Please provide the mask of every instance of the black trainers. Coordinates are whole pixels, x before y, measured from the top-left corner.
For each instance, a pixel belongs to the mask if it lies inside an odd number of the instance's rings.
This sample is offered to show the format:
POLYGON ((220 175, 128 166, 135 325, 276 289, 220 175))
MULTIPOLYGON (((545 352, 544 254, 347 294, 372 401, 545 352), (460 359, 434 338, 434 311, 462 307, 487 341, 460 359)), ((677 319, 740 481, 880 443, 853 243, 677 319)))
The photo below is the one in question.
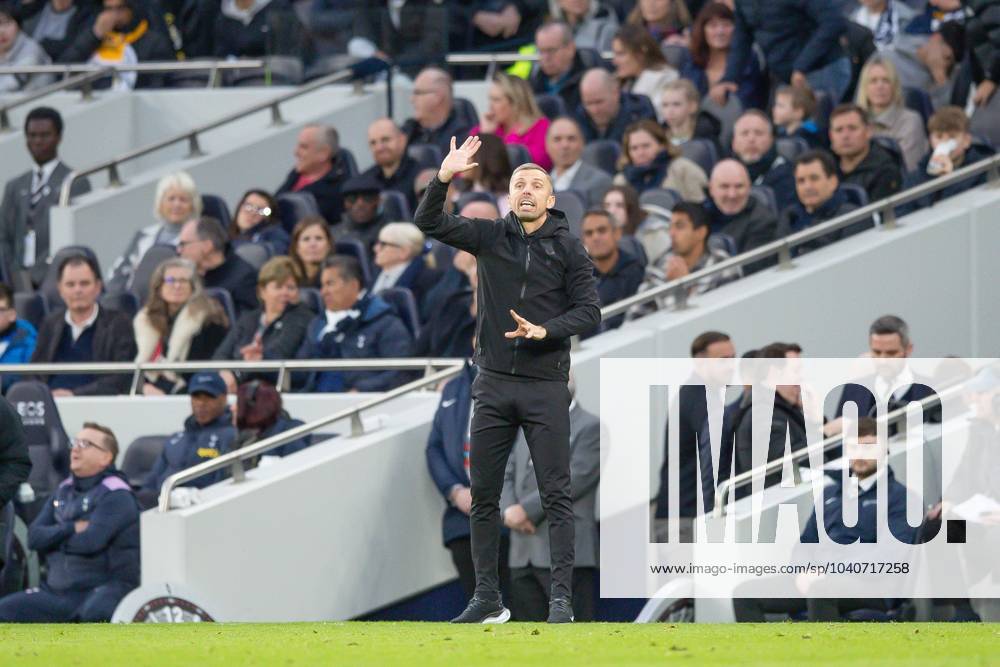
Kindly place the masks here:
POLYGON ((549 604, 549 615, 547 621, 549 623, 572 623, 574 619, 572 608, 568 599, 562 597, 552 598, 549 604))
POLYGON ((511 617, 510 611, 504 607, 500 599, 489 601, 473 596, 465 610, 457 617, 451 620, 452 623, 468 623, 497 624, 506 623, 511 617))

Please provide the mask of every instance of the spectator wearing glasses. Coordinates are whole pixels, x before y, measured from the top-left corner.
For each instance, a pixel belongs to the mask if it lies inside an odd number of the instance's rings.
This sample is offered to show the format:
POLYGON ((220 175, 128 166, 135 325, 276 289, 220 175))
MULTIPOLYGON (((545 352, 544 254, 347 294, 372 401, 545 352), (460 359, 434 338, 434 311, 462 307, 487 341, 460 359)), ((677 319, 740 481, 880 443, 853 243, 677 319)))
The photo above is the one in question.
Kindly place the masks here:
POLYGON ((420 165, 407 154, 407 137, 390 118, 382 118, 372 122, 368 129, 368 145, 375 164, 363 173, 362 177, 372 178, 382 190, 394 190, 406 196, 411 211, 415 209, 417 204, 414 188, 414 181, 420 169, 420 165))
MULTIPOLYGON (((29 362, 34 351, 38 332, 30 322, 18 318, 14 300, 14 293, 8 285, 0 282, 0 364, 21 364, 29 362)), ((2 379, 2 388, 3 392, 20 379, 17 375, 3 374, 2 379)))
POLYGON ((579 90, 579 83, 587 67, 577 49, 570 26, 560 21, 553 21, 542 25, 536 32, 535 41, 539 57, 538 63, 531 73, 528 80, 535 95, 557 95, 564 101, 566 108, 572 110, 580 103, 579 90))
POLYGON ((557 0, 556 6, 551 9, 553 18, 566 23, 572 32, 572 40, 577 48, 593 49, 603 53, 611 49, 611 42, 618 27, 618 19, 614 11, 605 6, 598 0, 557 0))
POLYGON ((402 127, 408 145, 419 144, 436 144, 444 154, 449 150, 450 140, 453 135, 459 141, 464 141, 471 126, 457 115, 454 100, 452 76, 438 67, 429 67, 422 70, 414 80, 411 102, 413 107, 413 117, 405 121, 402 127))
POLYGON ((116 438, 109 428, 93 422, 86 422, 73 440, 70 456, 70 476, 57 489, 30 526, 28 534, 29 548, 45 558, 48 565, 45 581, 38 587, 11 594, 0 600, 0 622, 108 622, 122 599, 140 583, 139 519, 140 511, 136 498, 124 476, 114 465, 119 450, 116 438))
POLYGON ((236 214, 231 223, 228 231, 231 243, 234 247, 244 243, 267 244, 275 255, 287 254, 290 241, 289 235, 282 226, 275 198, 267 191, 259 189, 251 189, 246 192, 240 200, 236 208, 236 214))
POLYGON ((368 172, 347 180, 342 189, 344 200, 344 217, 330 229, 334 239, 351 238, 361 241, 369 253, 370 259, 374 259, 374 246, 381 230, 388 222, 380 209, 380 195, 384 187, 368 172))
MULTIPOLYGON (((132 321, 138 350, 136 361, 141 363, 156 362, 176 363, 211 359, 227 334, 229 323, 218 302, 204 294, 201 279, 192 263, 182 257, 165 260, 155 271, 151 277, 148 301, 132 321)), ((145 371, 144 376, 143 395, 177 394, 185 390, 186 380, 178 373, 171 371, 145 371)))
MULTIPOLYGON (((130 362, 135 359, 136 349, 134 335, 129 317, 123 313, 98 306, 98 302, 102 289, 100 270, 95 260, 85 255, 70 255, 63 260, 58 268, 58 292, 65 306, 47 316, 40 328, 32 363, 63 363, 130 362)), ((60 374, 47 376, 48 384, 54 396, 91 395, 112 395, 127 392, 129 384, 129 375, 60 374)))
MULTIPOLYGON (((163 483, 172 474, 226 454, 232 449, 236 436, 233 417, 227 403, 226 383, 217 372, 202 372, 194 375, 188 385, 192 414, 185 420, 183 429, 170 437, 138 493, 139 500, 144 509, 155 506, 163 483)), ((223 471, 217 471, 183 483, 183 487, 204 488, 223 479, 227 473, 223 471)))
POLYGON ((256 281, 256 272, 253 267, 234 252, 228 241, 228 235, 220 222, 214 218, 205 216, 188 222, 183 226, 177 243, 178 255, 194 263, 206 289, 219 288, 227 290, 234 300, 237 315, 257 307, 257 298, 254 288, 256 281))
POLYGON ((162 177, 157 184, 154 207, 154 217, 158 222, 142 228, 134 235, 125 251, 113 264, 108 287, 111 292, 126 291, 135 287, 132 282, 134 272, 148 249, 155 244, 176 246, 179 240, 181 229, 185 223, 201 215, 202 201, 194 181, 186 172, 177 172, 162 177))

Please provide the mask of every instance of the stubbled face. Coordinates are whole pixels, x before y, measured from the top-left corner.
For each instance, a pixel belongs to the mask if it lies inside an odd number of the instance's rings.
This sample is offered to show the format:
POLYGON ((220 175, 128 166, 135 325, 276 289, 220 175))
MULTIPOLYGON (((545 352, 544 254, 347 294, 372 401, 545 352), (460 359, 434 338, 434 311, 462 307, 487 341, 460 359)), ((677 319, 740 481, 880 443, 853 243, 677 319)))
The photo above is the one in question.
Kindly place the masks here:
POLYGON ((739 164, 730 161, 725 165, 721 165, 714 170, 709 185, 710 195, 720 211, 727 215, 736 215, 745 209, 749 200, 751 187, 748 174, 739 164))
POLYGON ((862 479, 876 473, 879 461, 883 458, 884 453, 880 447, 876 436, 863 436, 855 440, 849 437, 845 439, 846 445, 845 450, 850 462, 850 469, 857 477, 862 479))
POLYGON ((555 199, 548 176, 545 172, 534 169, 526 169, 516 173, 510 180, 509 193, 509 207, 522 222, 534 222, 546 214, 547 209, 554 205, 555 199))
POLYGON ((589 255, 596 260, 601 261, 611 258, 616 251, 619 235, 617 225, 615 225, 603 215, 592 215, 584 218, 581 225, 582 240, 589 255))
POLYGON ((82 263, 66 265, 58 284, 58 290, 61 298, 71 312, 85 313, 91 311, 100 296, 102 285, 88 265, 82 263))
POLYGON ((745 163, 753 163, 759 161, 771 148, 774 142, 770 125, 762 118, 754 114, 741 117, 734 126, 734 132, 732 144, 734 153, 745 163))
POLYGON ((858 113, 844 113, 831 120, 829 133, 833 152, 841 158, 851 158, 862 154, 868 150, 871 137, 870 129, 858 113))
POLYGON ((577 162, 582 155, 584 147, 583 137, 575 123, 568 120, 557 120, 550 125, 546 140, 546 149, 554 164, 561 169, 567 169, 577 162))
POLYGON ((821 206, 832 197, 838 186, 839 182, 836 174, 827 176, 820 161, 798 164, 795 169, 795 178, 796 192, 799 200, 808 211, 812 211, 821 206))

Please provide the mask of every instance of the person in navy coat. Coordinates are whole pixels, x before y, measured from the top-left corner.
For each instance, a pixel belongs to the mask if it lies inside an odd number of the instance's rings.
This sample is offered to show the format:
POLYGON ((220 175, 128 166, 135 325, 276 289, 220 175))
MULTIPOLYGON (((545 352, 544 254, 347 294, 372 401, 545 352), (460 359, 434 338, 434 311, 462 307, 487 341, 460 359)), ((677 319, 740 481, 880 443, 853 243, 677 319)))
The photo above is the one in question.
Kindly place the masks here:
MULTIPOLYGON (((442 523, 443 544, 450 552, 466 597, 471 597, 475 590, 475 574, 471 551, 471 533, 469 517, 471 502, 469 451, 472 402, 471 387, 479 369, 468 361, 461 373, 445 385, 432 425, 426 448, 426 459, 431 477, 446 502, 442 523)), ((508 563, 509 545, 507 528, 502 530, 500 549, 500 576, 502 592, 508 590, 509 574, 508 563)))

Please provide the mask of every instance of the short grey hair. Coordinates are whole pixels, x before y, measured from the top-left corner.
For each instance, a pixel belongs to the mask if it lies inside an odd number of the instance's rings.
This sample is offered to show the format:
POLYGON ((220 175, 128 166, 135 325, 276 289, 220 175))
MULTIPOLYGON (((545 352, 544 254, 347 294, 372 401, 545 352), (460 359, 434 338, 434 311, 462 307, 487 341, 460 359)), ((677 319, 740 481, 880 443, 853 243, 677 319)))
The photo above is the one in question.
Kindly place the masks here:
POLYGON ((876 335, 883 335, 898 334, 903 347, 907 347, 910 343, 909 325, 903 319, 897 316, 889 314, 879 317, 870 325, 869 332, 869 336, 876 335))
POLYGON ((202 216, 195 221, 195 233, 199 240, 204 241, 210 241, 214 249, 224 253, 228 243, 228 234, 220 221, 216 218, 208 216, 202 216))
POLYGON ((303 129, 315 129, 319 130, 319 135, 320 139, 331 151, 331 155, 334 156, 339 152, 339 134, 335 127, 327 125, 317 124, 310 124, 303 129))
POLYGON ((424 244, 425 238, 423 233, 415 224, 407 222, 392 222, 383 226, 379 235, 409 251, 411 257, 415 257, 421 254, 424 244))
POLYGON ((536 163, 528 162, 529 163, 524 163, 515 168, 511 174, 511 181, 518 172, 529 170, 534 170, 541 171, 545 176, 550 186, 550 189, 554 191, 554 183, 548 171, 536 163))

